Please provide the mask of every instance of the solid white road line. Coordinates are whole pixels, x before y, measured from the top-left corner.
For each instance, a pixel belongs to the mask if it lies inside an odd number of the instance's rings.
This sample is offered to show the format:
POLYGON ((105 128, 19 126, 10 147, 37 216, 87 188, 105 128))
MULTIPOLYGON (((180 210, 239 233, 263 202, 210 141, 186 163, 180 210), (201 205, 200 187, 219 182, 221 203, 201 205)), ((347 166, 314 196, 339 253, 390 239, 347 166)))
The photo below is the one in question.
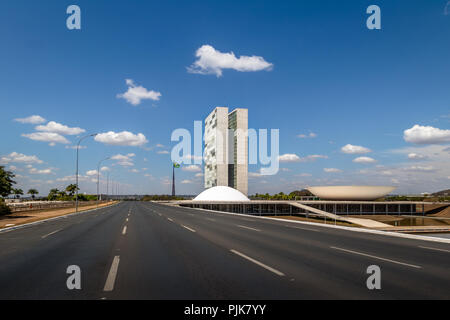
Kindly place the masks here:
POLYGON ((450 253, 450 250, 448 250, 437 248, 428 247, 422 246, 418 246, 421 248, 432 250, 440 251, 445 252, 446 252, 450 253))
POLYGON ((122 233, 122 235, 125 235, 127 230, 127 226, 124 226, 122 233))
POLYGON ((300 227, 294 226, 290 226, 286 225, 286 227, 297 229, 311 231, 316 232, 320 232, 319 230, 307 228, 300 227))
POLYGON ((104 288, 104 291, 111 291, 114 289, 114 285, 117 274, 119 264, 120 260, 120 256, 115 256, 110 269, 104 288))
POLYGON ((255 231, 260 232, 261 230, 245 226, 241 225, 237 225, 238 227, 247 229, 255 231))
POLYGON ((368 257, 376 259, 393 263, 401 265, 408 266, 414 268, 421 269, 422 267, 420 266, 409 264, 393 260, 376 256, 371 255, 354 251, 336 247, 330 247, 330 248, 338 250, 345 252, 354 254, 368 257))
POLYGON ((170 221, 173 222, 173 219, 169 218, 166 218, 170 221))
POLYGON ((182 226, 182 227, 190 231, 195 233, 196 231, 195 230, 183 225, 182 226))
POLYGON ((266 269, 267 270, 272 272, 278 275, 279 276, 284 276, 284 273, 281 272, 260 262, 248 256, 233 249, 230 250, 230 251, 235 254, 240 256, 245 259, 254 263, 266 269))
POLYGON ((59 229, 59 230, 54 231, 41 237, 43 239, 49 236, 61 231, 63 229, 59 229))
POLYGON ((126 222, 130 221, 129 220, 129 218, 126 218, 126 222))

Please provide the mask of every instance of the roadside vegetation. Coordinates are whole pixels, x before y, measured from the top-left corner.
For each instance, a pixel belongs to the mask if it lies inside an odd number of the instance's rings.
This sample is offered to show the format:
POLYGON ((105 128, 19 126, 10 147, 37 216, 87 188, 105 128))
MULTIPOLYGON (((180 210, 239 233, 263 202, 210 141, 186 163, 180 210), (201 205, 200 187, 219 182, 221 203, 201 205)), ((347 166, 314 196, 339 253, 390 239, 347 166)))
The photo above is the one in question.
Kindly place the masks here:
POLYGON ((282 192, 272 195, 268 194, 269 193, 264 194, 260 194, 256 193, 255 195, 248 196, 250 200, 295 200, 300 198, 301 197, 313 197, 314 195, 310 192, 308 190, 302 189, 304 190, 297 190, 292 192, 288 194, 286 194, 282 192))
POLYGON ((169 195, 145 195, 142 199, 141 201, 161 201, 180 200, 185 200, 185 198, 177 196, 174 197, 169 195))

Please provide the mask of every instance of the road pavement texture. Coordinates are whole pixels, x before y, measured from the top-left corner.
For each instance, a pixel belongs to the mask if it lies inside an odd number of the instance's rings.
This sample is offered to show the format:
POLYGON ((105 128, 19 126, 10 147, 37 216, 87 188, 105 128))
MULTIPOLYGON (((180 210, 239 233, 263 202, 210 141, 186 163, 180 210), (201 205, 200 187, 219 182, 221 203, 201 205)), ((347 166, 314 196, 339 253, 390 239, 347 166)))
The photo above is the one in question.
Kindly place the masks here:
POLYGON ((261 299, 412 299, 427 298, 450 299, 450 244, 384 236, 288 222, 169 206, 147 202, 124 202, 117 205, 7 232, 0 233, 0 299, 261 299), (368 277, 367 268, 372 265, 381 267, 381 290, 368 290, 366 283, 368 277), (66 282, 70 275, 66 269, 72 265, 80 266, 81 274, 81 290, 67 288, 66 282))

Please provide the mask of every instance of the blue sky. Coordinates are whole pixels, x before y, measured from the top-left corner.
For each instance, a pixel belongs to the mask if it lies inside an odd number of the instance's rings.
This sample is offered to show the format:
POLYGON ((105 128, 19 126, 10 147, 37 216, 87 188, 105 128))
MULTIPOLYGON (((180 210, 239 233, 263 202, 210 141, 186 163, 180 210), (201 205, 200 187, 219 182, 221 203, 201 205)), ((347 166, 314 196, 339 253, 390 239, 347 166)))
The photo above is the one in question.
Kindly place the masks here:
MULTIPOLYGON (((89 138, 80 152, 81 189, 86 192, 96 192, 92 172, 101 158, 116 156, 116 160, 105 161, 112 179, 120 183, 123 193, 169 193, 171 173, 170 151, 174 145, 169 138, 175 128, 193 129, 193 120, 203 120, 215 106, 248 108, 250 128, 279 128, 280 132, 281 171, 276 176, 260 176, 258 166, 250 166, 249 192, 288 192, 310 185, 333 184, 393 184, 403 193, 433 192, 450 187, 450 12, 448 1, 122 1, 17 1, 3 1, 0 5, 0 36, 2 43, 0 54, 0 104, 2 111, 0 151, 0 161, 17 174, 18 186, 24 189, 35 187, 44 195, 53 187, 60 188, 70 183, 75 171, 75 150, 71 148, 83 134, 127 131, 133 135, 118 145, 112 145, 110 140, 98 141, 89 138), (193 73, 188 70, 198 59, 196 51, 209 45, 217 54, 211 60, 217 63, 225 54, 233 52, 236 57, 260 57, 255 70, 233 67, 220 69, 222 73, 193 73), (29 134, 51 132, 50 120, 63 127, 65 143, 31 140, 29 134), (81 8, 81 30, 68 30, 66 8, 74 3, 81 8), (366 8, 373 3, 381 8, 381 30, 368 30, 366 8), (160 94, 156 99, 142 99, 136 106, 118 95, 142 86, 145 95, 160 94), (14 119, 23 119, 37 114, 46 120, 41 123, 23 123, 14 119), (85 132, 69 135, 70 128, 80 128, 85 132)), ((177 171, 177 193, 196 194, 202 190, 201 169, 177 171)))

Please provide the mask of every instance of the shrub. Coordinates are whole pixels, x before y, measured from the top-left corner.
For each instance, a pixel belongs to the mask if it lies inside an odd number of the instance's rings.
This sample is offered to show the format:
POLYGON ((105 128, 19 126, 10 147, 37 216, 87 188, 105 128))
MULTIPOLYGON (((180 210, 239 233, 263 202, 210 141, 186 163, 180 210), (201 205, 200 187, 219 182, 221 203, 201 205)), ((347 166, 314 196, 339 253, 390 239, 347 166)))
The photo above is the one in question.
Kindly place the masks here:
POLYGON ((11 213, 11 211, 9 207, 0 199, 0 216, 7 215, 11 213))

